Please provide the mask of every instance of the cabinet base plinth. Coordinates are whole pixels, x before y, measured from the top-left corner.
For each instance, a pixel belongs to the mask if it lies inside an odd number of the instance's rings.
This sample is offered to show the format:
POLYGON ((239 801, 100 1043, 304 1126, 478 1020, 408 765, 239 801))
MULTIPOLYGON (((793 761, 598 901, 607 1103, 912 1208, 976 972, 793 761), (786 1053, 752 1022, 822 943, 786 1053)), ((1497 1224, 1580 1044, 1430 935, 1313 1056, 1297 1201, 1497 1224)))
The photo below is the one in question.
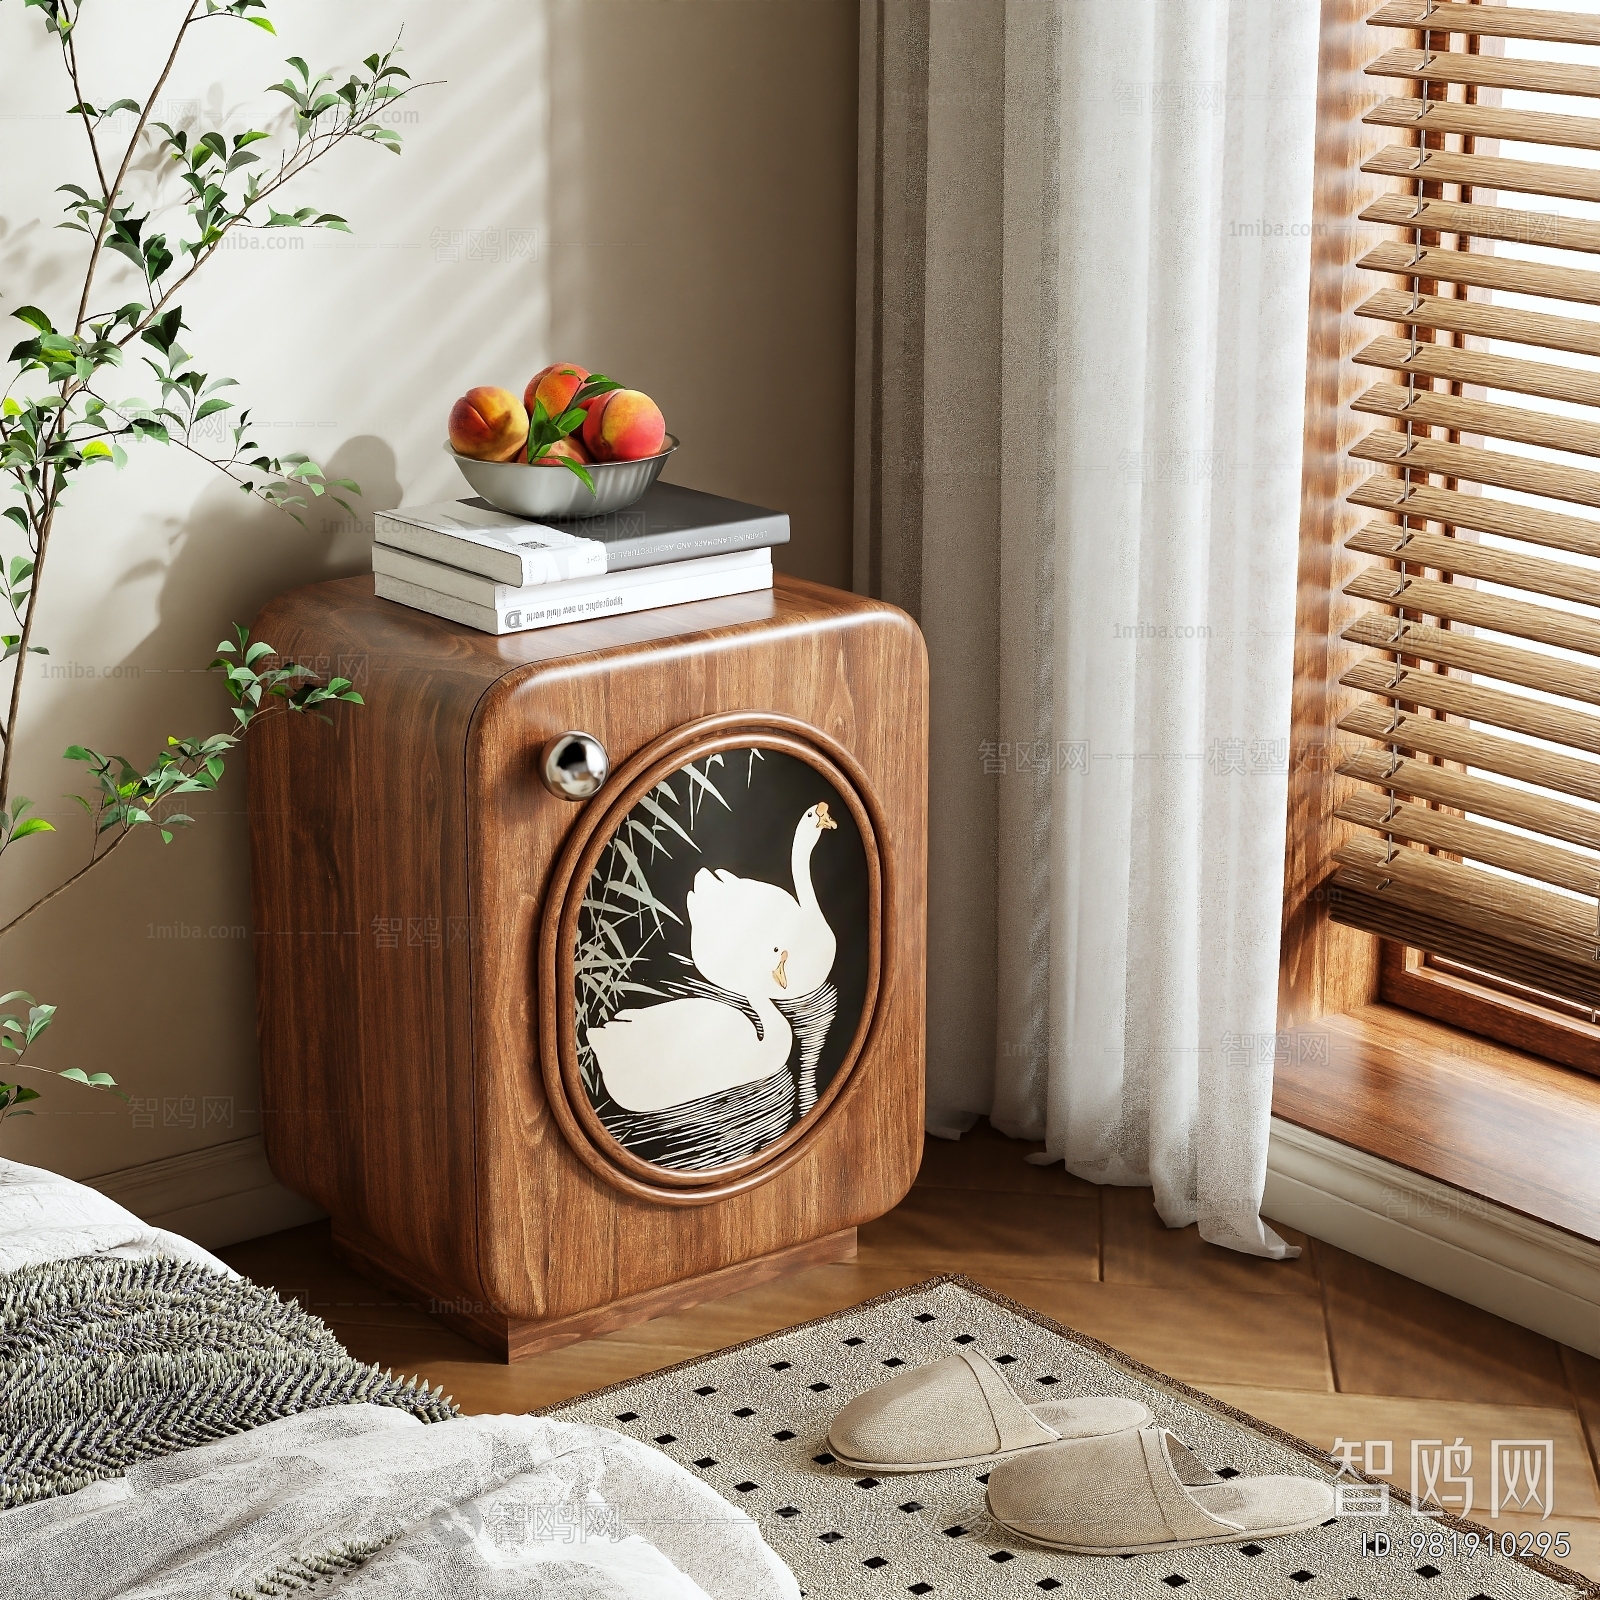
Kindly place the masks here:
POLYGON ((855 1258, 858 1238, 853 1227, 701 1275, 648 1289, 569 1316, 540 1320, 519 1319, 478 1306, 464 1298, 443 1298, 408 1275, 384 1246, 357 1231, 335 1221, 332 1240, 337 1253, 364 1276, 398 1292, 440 1321, 509 1364, 539 1353, 697 1305, 811 1267, 855 1258))

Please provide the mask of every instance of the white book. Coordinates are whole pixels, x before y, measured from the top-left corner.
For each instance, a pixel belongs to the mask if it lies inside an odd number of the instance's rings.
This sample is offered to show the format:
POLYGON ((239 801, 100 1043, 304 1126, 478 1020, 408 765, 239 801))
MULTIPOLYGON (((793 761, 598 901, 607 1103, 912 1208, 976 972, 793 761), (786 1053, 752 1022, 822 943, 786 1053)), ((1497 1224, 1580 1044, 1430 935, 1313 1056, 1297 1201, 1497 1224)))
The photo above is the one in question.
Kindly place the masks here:
POLYGON ((473 571, 498 583, 519 586, 566 581, 607 571, 606 549, 601 542, 499 511, 480 500, 457 500, 378 513, 375 519, 375 537, 386 544, 473 571))
POLYGON ((576 520, 559 527, 500 512, 480 498, 442 502, 378 513, 375 519, 376 542, 511 586, 528 586, 673 563, 789 542, 790 528, 788 515, 706 492, 657 481, 634 504, 618 512, 576 520))
POLYGON ((374 586, 377 596, 492 634, 506 634, 772 588, 771 554, 766 549, 672 564, 667 576, 658 569, 636 569, 596 579, 573 580, 556 585, 533 586, 512 603, 486 604, 375 570, 374 586))
POLYGON ((591 575, 558 582, 518 586, 498 583, 487 577, 376 542, 372 548, 373 571, 502 612, 530 605, 541 606, 588 598, 597 591, 626 592, 641 583, 692 572, 704 576, 761 572, 770 583, 771 565, 770 550, 758 549, 631 569, 623 573, 591 575))

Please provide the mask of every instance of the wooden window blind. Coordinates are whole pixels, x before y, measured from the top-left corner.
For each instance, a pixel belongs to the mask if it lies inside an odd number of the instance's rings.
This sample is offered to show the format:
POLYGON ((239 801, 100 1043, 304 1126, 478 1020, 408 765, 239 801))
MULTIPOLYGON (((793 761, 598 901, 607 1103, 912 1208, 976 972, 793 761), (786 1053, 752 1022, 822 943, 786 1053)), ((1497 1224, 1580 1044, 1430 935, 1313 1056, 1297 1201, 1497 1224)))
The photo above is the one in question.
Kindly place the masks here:
POLYGON ((1357 260, 1373 289, 1355 310, 1363 331, 1351 355, 1365 375, 1351 408, 1370 424, 1348 453, 1374 469, 1347 498, 1372 514, 1344 547, 1370 560, 1342 591, 1364 604, 1340 635, 1366 652, 1338 680, 1361 696, 1341 718, 1341 773, 1360 781, 1335 814, 1355 828, 1334 852, 1330 916, 1554 1003, 1600 1015, 1600 518, 1585 513, 1600 507, 1600 64, 1600 15, 1448 0, 1389 0, 1367 18, 1374 48, 1364 71, 1389 91, 1362 119, 1394 136, 1360 164, 1394 186, 1356 214, 1386 236, 1357 260))

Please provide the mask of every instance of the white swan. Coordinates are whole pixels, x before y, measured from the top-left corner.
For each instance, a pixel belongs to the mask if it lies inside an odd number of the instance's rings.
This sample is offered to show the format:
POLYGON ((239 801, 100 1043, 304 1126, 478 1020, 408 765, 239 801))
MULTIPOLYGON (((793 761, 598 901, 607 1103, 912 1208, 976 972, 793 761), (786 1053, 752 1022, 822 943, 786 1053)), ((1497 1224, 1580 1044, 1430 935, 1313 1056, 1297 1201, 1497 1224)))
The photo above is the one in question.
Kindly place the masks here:
POLYGON ((838 827, 823 801, 805 811, 796 829, 790 858, 795 894, 767 882, 701 869, 687 898, 693 960, 704 979, 746 999, 759 1022, 759 1033, 744 1011, 710 998, 683 998, 640 1009, 626 1009, 586 1034, 611 1099, 629 1111, 652 1111, 768 1077, 786 1067, 793 1039, 790 1025, 772 1001, 780 995, 804 995, 824 983, 833 964, 837 943, 817 900, 810 874, 810 857, 823 832, 838 827))

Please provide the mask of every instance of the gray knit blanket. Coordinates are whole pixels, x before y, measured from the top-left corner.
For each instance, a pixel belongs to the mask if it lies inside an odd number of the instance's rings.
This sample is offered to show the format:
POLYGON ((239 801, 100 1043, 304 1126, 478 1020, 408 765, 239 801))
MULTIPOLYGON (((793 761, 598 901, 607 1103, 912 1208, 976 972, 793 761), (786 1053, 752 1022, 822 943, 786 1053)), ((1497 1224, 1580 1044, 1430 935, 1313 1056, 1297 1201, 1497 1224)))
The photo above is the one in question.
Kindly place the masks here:
POLYGON ((0 1275, 0 1510, 72 1492, 98 1479, 119 1477, 132 1466, 309 1410, 366 1403, 396 1408, 423 1422, 439 1422, 459 1413, 441 1393, 354 1360, 320 1320, 263 1288, 194 1263, 162 1257, 132 1260, 100 1256, 48 1262, 0 1275))

